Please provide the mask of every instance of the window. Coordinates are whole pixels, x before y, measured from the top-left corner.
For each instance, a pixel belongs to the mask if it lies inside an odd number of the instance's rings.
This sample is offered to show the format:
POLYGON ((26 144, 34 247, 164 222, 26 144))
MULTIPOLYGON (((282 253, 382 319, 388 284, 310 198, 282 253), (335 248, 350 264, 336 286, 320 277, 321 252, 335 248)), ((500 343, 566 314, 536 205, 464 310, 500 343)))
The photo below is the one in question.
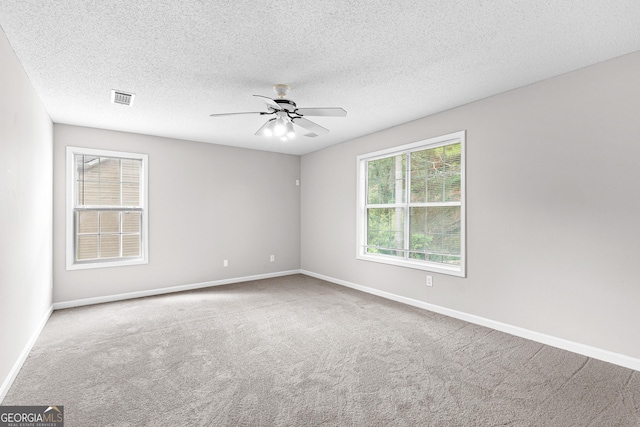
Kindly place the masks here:
POLYGON ((67 148, 67 270, 78 269, 143 264, 148 262, 148 249, 147 238, 148 220, 147 197, 147 155, 72 147, 67 148))
POLYGON ((464 173, 465 131, 451 134, 381 151, 358 156, 358 182, 357 259, 367 260, 465 277, 465 186, 464 173))

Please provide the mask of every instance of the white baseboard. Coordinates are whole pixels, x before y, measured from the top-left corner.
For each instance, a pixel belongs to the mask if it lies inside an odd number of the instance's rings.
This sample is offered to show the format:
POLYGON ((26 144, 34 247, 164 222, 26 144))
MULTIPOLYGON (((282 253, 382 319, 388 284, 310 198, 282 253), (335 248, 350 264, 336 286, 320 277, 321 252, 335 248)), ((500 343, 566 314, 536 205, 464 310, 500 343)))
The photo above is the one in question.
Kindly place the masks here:
POLYGON ((53 311, 53 307, 51 305, 40 321, 36 329, 22 351, 18 359, 17 359, 8 375, 5 379, 0 388, 0 404, 1 404, 22 367, 39 336, 46 324, 53 311))
POLYGON ((249 281, 299 274, 300 270, 285 271, 255 275, 191 284, 134 292, 112 295, 89 298, 59 302, 53 303, 53 309, 56 310, 91 305, 137 298, 152 296, 217 286, 249 281))
POLYGON ((640 359, 556 337, 489 319, 440 306, 409 298, 361 285, 300 269, 300 273, 323 280, 354 289, 402 303, 476 324, 541 343, 614 364, 640 372, 640 359))

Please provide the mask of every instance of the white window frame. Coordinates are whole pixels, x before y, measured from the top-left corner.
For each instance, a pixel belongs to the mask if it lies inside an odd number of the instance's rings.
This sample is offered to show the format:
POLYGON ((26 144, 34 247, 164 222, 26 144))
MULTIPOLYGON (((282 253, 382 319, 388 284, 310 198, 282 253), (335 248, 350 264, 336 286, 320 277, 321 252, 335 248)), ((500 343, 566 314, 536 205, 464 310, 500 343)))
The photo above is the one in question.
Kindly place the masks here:
MULTIPOLYGON (((357 215, 356 258, 360 260, 369 261, 428 271, 461 277, 466 277, 466 191, 465 166, 466 156, 465 152, 466 130, 449 134, 357 156, 357 215), (439 147, 459 143, 461 147, 461 197, 460 206, 461 210, 460 251, 461 258, 459 266, 408 258, 406 251, 404 257, 389 255, 367 253, 366 249, 367 237, 367 161, 404 154, 410 152, 439 147)), ((405 238, 408 233, 408 216, 405 216, 405 238)), ((408 198, 404 198, 405 213, 409 206, 408 198)), ((410 177, 407 176, 406 190, 410 189, 410 177)))
POLYGON ((67 160, 66 165, 66 270, 72 270, 126 266, 148 264, 148 155, 144 154, 67 146, 66 151, 67 160), (74 156, 78 154, 108 157, 112 157, 141 160, 140 185, 141 229, 141 256, 134 258, 123 258, 107 259, 76 262, 76 236, 75 221, 76 193, 74 156))

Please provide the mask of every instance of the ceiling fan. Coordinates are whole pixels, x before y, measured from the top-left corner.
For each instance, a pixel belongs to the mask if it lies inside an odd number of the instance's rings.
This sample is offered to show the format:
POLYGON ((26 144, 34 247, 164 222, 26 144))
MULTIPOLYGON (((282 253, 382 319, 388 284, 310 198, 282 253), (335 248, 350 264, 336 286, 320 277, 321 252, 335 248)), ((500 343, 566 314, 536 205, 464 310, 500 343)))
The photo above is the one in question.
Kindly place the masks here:
POLYGON ((345 117, 347 113, 343 108, 298 108, 294 102, 285 98, 290 90, 289 86, 285 84, 276 84, 273 88, 278 98, 274 99, 265 96, 257 95, 252 95, 261 99, 267 106, 268 112, 247 112, 229 113, 211 114, 210 117, 216 117, 245 114, 274 115, 254 134, 260 136, 277 137, 285 141, 296 136, 294 124, 308 131, 304 136, 311 137, 315 137, 329 132, 329 130, 307 119, 308 116, 336 117, 345 117))

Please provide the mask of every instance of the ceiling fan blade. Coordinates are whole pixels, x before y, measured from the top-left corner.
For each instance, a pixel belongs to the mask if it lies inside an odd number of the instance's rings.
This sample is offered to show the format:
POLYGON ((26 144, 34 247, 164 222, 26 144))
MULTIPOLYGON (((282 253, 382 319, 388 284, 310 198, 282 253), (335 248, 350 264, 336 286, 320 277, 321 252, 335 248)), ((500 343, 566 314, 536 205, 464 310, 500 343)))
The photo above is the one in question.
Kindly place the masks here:
POLYGON ((313 116, 336 117, 344 117, 348 114, 344 109, 340 108, 299 108, 294 111, 298 114, 304 116, 313 116))
POLYGON ((315 136, 328 133, 329 130, 313 122, 301 117, 297 118, 293 118, 292 121, 295 124, 302 127, 307 130, 316 135, 307 135, 310 136, 315 136))
POLYGON ((259 95, 252 95, 255 97, 261 98, 267 105, 273 109, 277 110, 281 110, 282 108, 276 101, 268 97, 259 95))
POLYGON ((214 114, 210 114, 210 117, 217 117, 224 116, 237 115, 256 114, 260 115, 264 114, 268 114, 269 113, 257 112, 239 112, 235 113, 224 113, 214 114))

